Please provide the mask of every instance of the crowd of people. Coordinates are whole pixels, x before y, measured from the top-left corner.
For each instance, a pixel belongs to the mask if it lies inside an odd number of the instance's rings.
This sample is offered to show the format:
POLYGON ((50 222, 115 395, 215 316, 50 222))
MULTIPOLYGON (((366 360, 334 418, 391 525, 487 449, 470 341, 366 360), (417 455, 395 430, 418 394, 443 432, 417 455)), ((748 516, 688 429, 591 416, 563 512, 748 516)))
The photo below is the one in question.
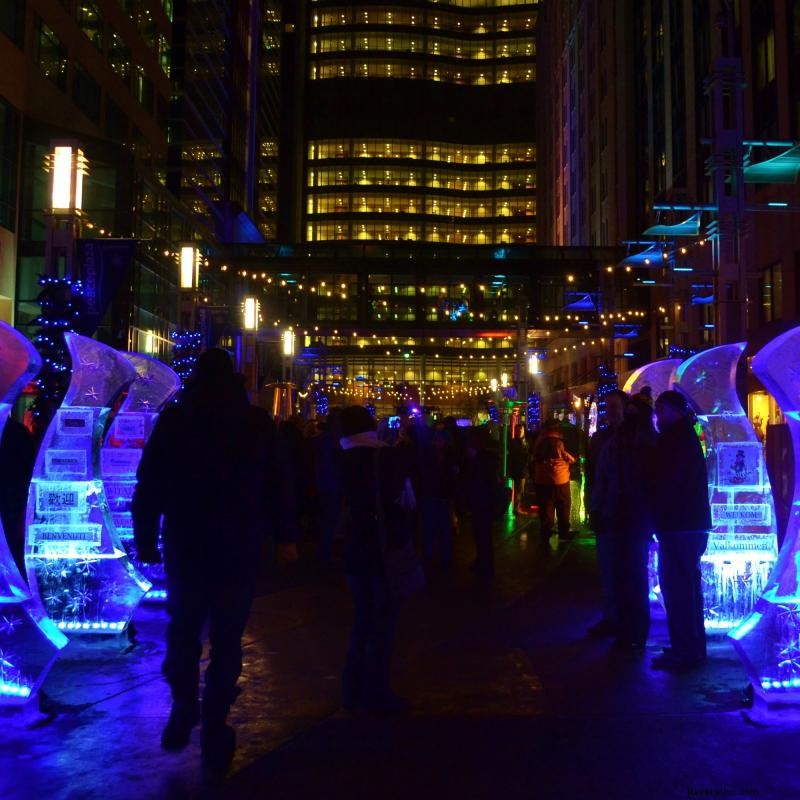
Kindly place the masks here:
MULTIPOLYGON (((251 405, 226 353, 213 349, 199 359, 194 378, 179 401, 162 414, 142 457, 133 507, 136 549, 142 562, 159 561, 159 519, 163 518, 163 557, 168 580, 168 627, 164 673, 172 691, 173 707, 161 741, 165 750, 183 749, 195 724, 202 722, 202 756, 207 767, 225 772, 234 754, 236 734, 226 721, 242 666, 241 639, 252 602, 263 535, 273 533, 285 560, 297 559, 295 543, 303 530, 314 536, 319 564, 342 566, 355 610, 342 678, 342 706, 349 713, 394 713, 406 706, 390 687, 391 663, 401 596, 389 571, 387 554, 409 548, 420 530, 422 560, 429 576, 452 569, 454 539, 461 519, 468 518, 474 544, 473 570, 479 580, 491 580, 494 573, 493 523, 508 509, 509 498, 501 467, 502 447, 488 425, 461 428, 453 418, 404 420, 398 429, 379 424, 364 406, 333 408, 324 420, 290 419, 277 425, 266 412, 251 405), (204 623, 209 623, 210 659, 201 700, 199 667, 204 623)), ((532 434, 520 426, 508 443, 505 472, 514 480, 514 512, 525 512, 532 498, 538 507, 542 550, 571 537, 572 486, 584 454, 590 527, 596 532, 604 617, 589 630, 592 636, 614 636, 615 646, 634 652, 644 650, 649 628, 648 550, 655 532, 661 545, 661 581, 672 646, 652 662, 655 668, 681 670, 697 666, 706 658, 699 566, 710 522, 704 459, 686 399, 676 391, 663 392, 654 403, 646 392, 632 397, 616 390, 606 399, 608 424, 584 446, 569 423, 552 420, 532 434)))

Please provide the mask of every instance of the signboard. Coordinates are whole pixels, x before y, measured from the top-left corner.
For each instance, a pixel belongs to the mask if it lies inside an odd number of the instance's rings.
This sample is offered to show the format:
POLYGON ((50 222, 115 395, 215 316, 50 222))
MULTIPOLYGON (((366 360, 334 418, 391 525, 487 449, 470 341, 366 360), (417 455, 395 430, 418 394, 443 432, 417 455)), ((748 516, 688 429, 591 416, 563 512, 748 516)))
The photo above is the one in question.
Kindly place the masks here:
POLYGON ((61 513, 75 513, 82 514, 87 512, 87 499, 86 482, 56 482, 47 481, 35 483, 36 497, 36 514, 61 513))
POLYGON ((88 472, 87 465, 87 452, 84 450, 70 450, 52 449, 45 452, 45 477, 73 475, 77 477, 87 477, 88 472))
POLYGON ((59 409, 57 416, 57 431, 59 435, 66 436, 72 436, 91 435, 93 422, 93 411, 90 409, 59 409))
POLYGON ((114 421, 112 439, 124 442, 137 441, 142 445, 145 437, 146 422, 144 413, 126 413, 118 415, 114 421))
POLYGON ((727 489, 763 491, 764 487, 764 478, 762 469, 763 461, 763 452, 762 445, 757 442, 748 442, 722 443, 717 446, 717 488, 722 490, 727 489))
POLYGON ((735 503, 729 504, 711 503, 712 526, 724 525, 729 526, 743 526, 747 525, 768 526, 771 522, 771 506, 765 503, 735 503))
POLYGON ((103 448, 100 453, 101 459, 101 471, 104 476, 125 475, 135 475, 140 460, 142 455, 142 450, 135 448, 103 448))

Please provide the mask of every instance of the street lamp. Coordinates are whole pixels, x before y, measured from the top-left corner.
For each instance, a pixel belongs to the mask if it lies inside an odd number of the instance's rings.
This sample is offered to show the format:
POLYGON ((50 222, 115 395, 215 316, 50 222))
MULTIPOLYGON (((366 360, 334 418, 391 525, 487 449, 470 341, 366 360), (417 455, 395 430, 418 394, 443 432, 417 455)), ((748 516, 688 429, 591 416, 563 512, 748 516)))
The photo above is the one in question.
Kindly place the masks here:
POLYGON ((530 375, 538 375, 540 370, 539 363, 539 358, 538 354, 530 354, 528 361, 528 371, 530 375))
POLYGON ((88 163, 82 150, 74 144, 64 144, 54 143, 52 152, 45 157, 45 171, 51 174, 50 210, 54 215, 65 216, 80 215, 82 208, 82 191, 83 177, 88 174, 88 163))
POLYGON ((182 245, 180 251, 180 289, 197 289, 199 284, 199 272, 200 250, 193 245, 182 245))
POLYGON ((260 304, 257 298, 249 296, 244 298, 244 308, 243 327, 245 331, 252 332, 256 331, 258 327, 260 308, 260 304))
POLYGON ((282 334, 282 351, 283 355, 282 362, 282 380, 285 384, 287 377, 291 381, 292 377, 295 340, 295 334, 293 330, 289 329, 282 334))
POLYGON ((52 151, 45 156, 44 169, 50 176, 49 206, 46 213, 47 221, 45 268, 48 275, 57 277, 61 271, 60 264, 63 258, 63 275, 75 278, 79 277, 74 267, 75 255, 75 242, 79 234, 79 221, 82 211, 83 179, 88 173, 88 162, 82 150, 73 142, 52 142, 52 151))

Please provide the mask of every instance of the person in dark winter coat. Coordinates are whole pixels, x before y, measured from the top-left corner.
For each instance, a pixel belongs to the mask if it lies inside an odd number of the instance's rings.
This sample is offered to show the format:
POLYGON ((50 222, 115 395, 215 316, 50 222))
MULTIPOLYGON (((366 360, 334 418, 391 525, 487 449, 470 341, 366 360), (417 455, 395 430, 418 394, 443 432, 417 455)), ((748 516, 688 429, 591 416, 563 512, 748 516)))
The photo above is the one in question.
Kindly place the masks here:
POLYGON ((571 502, 570 483, 570 467, 576 460, 575 456, 567 451, 557 422, 553 420, 545 425, 534 446, 531 471, 536 488, 537 504, 539 508, 541 542, 546 545, 552 533, 557 514, 559 539, 565 540, 569 539, 571 502))
POLYGON ((609 563, 610 577, 613 583, 611 591, 616 603, 616 647, 641 652, 646 644, 650 624, 648 570, 649 548, 653 533, 649 473, 656 436, 650 405, 640 399, 629 398, 625 406, 624 420, 613 431, 599 456, 592 496, 592 515, 602 533, 609 563))
POLYGON ((399 606, 391 591, 385 572, 382 554, 383 548, 399 548, 406 544, 411 532, 410 512, 403 509, 397 500, 403 492, 411 471, 401 448, 389 446, 377 437, 375 422, 367 410, 360 406, 348 406, 340 414, 342 487, 348 522, 345 529, 345 570, 354 605, 354 620, 342 679, 343 705, 346 710, 388 713, 404 710, 406 704, 390 688, 391 665, 399 606), (383 530, 379 529, 378 508, 383 512, 383 530))
POLYGON ((671 647, 652 661, 653 668, 677 671, 694 668, 702 664, 706 658, 703 600, 701 585, 700 560, 706 549, 711 522, 706 464, 701 444, 694 428, 695 417, 685 397, 677 391, 670 390, 660 393, 655 404, 659 432, 654 458, 654 516, 659 548, 659 579, 666 610, 671 647))
POLYGON ((241 639, 250 611, 264 535, 270 531, 277 537, 283 558, 295 560, 294 529, 286 526, 295 522, 293 486, 284 484, 283 458, 275 428, 267 412, 252 405, 226 351, 213 349, 199 356, 194 375, 178 403, 163 410, 141 457, 133 502, 134 538, 138 557, 145 563, 158 562, 159 522, 163 514, 163 553, 167 584, 167 643, 163 671, 173 696, 172 712, 162 735, 162 748, 175 751, 185 747, 195 724, 202 718, 202 754, 204 766, 214 771, 227 771, 235 749, 235 731, 225 724, 228 712, 238 693, 236 684, 242 668, 241 639), (209 622, 210 657, 200 709, 198 702, 202 629, 209 622))
POLYGON ((475 542, 476 556, 472 568, 478 577, 487 580, 494 577, 494 554, 492 536, 492 530, 495 513, 495 494, 499 473, 499 460, 496 447, 489 432, 488 425, 469 429, 461 463, 459 479, 459 491, 462 505, 470 514, 471 527, 475 542))
POLYGON ((25 575, 24 552, 24 536, 26 504, 37 451, 36 443, 32 435, 24 425, 9 417, 0 437, 0 517, 10 550, 21 573, 25 575))
POLYGON ((517 425, 515 435, 508 443, 507 468, 508 474, 513 482, 513 500, 515 513, 520 511, 523 499, 530 455, 526 438, 525 425, 517 425))
MULTIPOLYGON (((598 472, 601 455, 605 446, 623 423, 625 410, 629 397, 624 391, 617 389, 610 392, 606 397, 606 418, 607 426, 596 431, 589 441, 586 464, 586 504, 589 511, 589 524, 595 535, 603 605, 603 616, 598 622, 591 626, 588 632, 592 637, 617 636, 619 629, 619 600, 616 593, 615 566, 615 551, 612 531, 606 528, 607 522, 593 509, 592 500, 599 476, 598 472)), ((597 502, 600 498, 599 493, 595 498, 597 502)))

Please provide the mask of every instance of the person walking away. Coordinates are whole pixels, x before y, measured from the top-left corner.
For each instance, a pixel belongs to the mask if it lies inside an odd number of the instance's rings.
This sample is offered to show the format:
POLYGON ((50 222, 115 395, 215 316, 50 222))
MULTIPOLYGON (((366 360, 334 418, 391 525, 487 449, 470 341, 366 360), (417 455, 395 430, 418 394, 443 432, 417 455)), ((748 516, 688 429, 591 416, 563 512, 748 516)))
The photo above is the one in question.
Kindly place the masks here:
POLYGON ((345 571, 354 606, 354 618, 342 680, 343 706, 346 710, 391 713, 404 710, 407 704, 393 692, 390 685, 391 666, 399 607, 399 603, 391 591, 383 563, 383 548, 398 548, 406 544, 411 533, 410 513, 402 508, 397 502, 410 475, 402 449, 390 446, 378 438, 375 421, 366 409, 360 406, 348 406, 342 410, 340 417, 342 482, 343 496, 348 519, 345 529, 345 571), (383 517, 383 531, 380 527, 379 510, 383 517))
POLYGON ((711 521, 706 464, 701 444, 694 428, 695 416, 684 395, 669 389, 658 396, 655 407, 659 431, 654 458, 654 510, 656 531, 659 544, 659 580, 666 610, 671 647, 652 661, 653 668, 674 671, 693 669, 706 660, 706 645, 700 560, 707 546, 711 521))
POLYGON ((320 511, 318 557, 323 564, 332 564, 334 549, 334 541, 341 525, 342 493, 341 458, 339 420, 341 409, 331 408, 326 421, 319 435, 312 440, 314 451, 314 476, 320 511))
POLYGON ((523 500, 528 464, 530 456, 525 435, 525 425, 516 425, 515 434, 508 445, 507 466, 508 474, 513 482, 513 512, 520 513, 523 500))
POLYGON ((495 511, 495 488, 499 473, 499 458, 487 425, 474 428, 470 428, 467 434, 459 478, 459 491, 462 508, 469 512, 471 527, 475 543, 475 552, 476 556, 471 568, 479 578, 489 580, 493 578, 495 569, 492 530, 495 511))
POLYGON ((570 465, 576 461, 575 457, 566 450, 557 420, 547 422, 534 446, 533 459, 533 474, 540 520, 540 532, 542 544, 546 545, 550 540, 557 515, 559 540, 565 541, 569 539, 570 523, 570 465))
POLYGON ((436 428, 418 444, 417 472, 418 478, 416 492, 419 502, 423 536, 423 550, 425 561, 431 566, 438 556, 440 568, 446 570, 451 566, 453 545, 452 507, 455 488, 455 466, 451 449, 444 430, 436 428))
POLYGON ((637 653, 645 649, 650 623, 648 568, 649 549, 653 532, 649 472, 651 468, 655 438, 651 407, 640 399, 630 398, 626 403, 623 422, 614 428, 599 457, 592 497, 593 516, 599 521, 608 560, 608 578, 611 582, 610 590, 616 604, 615 647, 637 653))
POLYGON ((619 602, 615 591, 614 568, 614 549, 609 537, 613 532, 608 530, 601 515, 593 509, 592 502, 593 494, 597 481, 597 473, 600 456, 605 446, 622 423, 628 396, 624 391, 617 389, 611 391, 606 397, 606 418, 607 426, 596 431, 590 439, 587 450, 585 495, 589 512, 589 525, 595 534, 596 548, 600 578, 603 617, 589 628, 588 634, 593 637, 617 636, 619 627, 619 602))
POLYGON ((249 404, 244 386, 225 350, 211 349, 202 354, 179 402, 163 410, 142 455, 132 505, 135 544, 139 558, 147 564, 161 561, 157 545, 160 518, 163 514, 163 551, 168 593, 166 647, 163 671, 172 693, 172 709, 160 742, 164 750, 175 751, 187 746, 193 726, 202 719, 201 752, 204 767, 213 772, 226 773, 235 752, 235 732, 226 722, 229 710, 239 692, 236 684, 242 668, 241 640, 250 611, 264 534, 271 531, 278 539, 280 554, 287 560, 295 560, 294 486, 284 481, 285 471, 276 430, 267 412, 249 404), (202 630, 207 621, 210 651, 201 708, 198 703, 202 630))

